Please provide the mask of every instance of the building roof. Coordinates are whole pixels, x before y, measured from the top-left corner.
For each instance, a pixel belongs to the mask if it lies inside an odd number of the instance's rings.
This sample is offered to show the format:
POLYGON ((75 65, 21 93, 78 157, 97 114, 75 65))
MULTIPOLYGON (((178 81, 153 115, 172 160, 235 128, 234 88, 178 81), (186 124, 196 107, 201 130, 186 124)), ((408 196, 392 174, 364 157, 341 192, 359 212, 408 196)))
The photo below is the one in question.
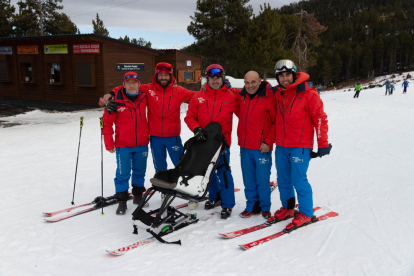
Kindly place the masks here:
POLYGON ((48 39, 70 38, 96 38, 109 41, 112 42, 121 44, 134 47, 140 49, 153 52, 160 54, 165 54, 165 52, 163 51, 157 50, 147 47, 146 47, 131 43, 109 37, 104 36, 95 34, 79 34, 75 35, 66 35, 44 36, 38 36, 16 37, 0 37, 0 42, 3 41, 8 41, 27 40, 48 39))

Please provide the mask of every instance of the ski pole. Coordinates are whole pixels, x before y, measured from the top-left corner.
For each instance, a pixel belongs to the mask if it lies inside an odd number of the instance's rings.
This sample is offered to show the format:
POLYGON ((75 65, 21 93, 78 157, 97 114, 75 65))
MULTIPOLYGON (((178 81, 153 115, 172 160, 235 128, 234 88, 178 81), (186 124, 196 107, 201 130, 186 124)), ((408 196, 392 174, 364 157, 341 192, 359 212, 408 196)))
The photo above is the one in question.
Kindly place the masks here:
POLYGON ((102 210, 101 215, 104 215, 103 208, 104 207, 103 200, 103 117, 100 117, 100 121, 101 135, 101 194, 102 206, 102 210))
POLYGON ((82 115, 80 118, 80 131, 78 147, 77 158, 75 172, 74 186, 73 191, 73 195, 71 205, 74 205, 74 198, 76 182, 77 171, 78 163, 79 154, 81 138, 81 134, 83 125, 83 121, 84 117, 82 115))

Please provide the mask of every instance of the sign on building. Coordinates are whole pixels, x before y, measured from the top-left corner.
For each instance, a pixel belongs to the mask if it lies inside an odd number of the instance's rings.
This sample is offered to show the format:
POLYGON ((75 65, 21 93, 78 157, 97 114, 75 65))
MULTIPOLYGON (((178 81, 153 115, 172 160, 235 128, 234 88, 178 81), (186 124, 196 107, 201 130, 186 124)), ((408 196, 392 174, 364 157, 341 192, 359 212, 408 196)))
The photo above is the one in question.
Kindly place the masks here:
POLYGON ((73 54, 100 54, 100 44, 98 43, 94 43, 96 44, 73 44, 73 54))
POLYGON ((117 63, 116 66, 116 71, 145 71, 144 63, 117 63))
POLYGON ((68 51, 67 44, 61 44, 57 45, 44 45, 44 54, 68 54, 68 51))
POLYGON ((12 46, 0 46, 0 55, 12 55, 12 46))
POLYGON ((21 55, 30 54, 39 54, 39 49, 37 45, 33 45, 29 46, 25 45, 26 46, 17 46, 17 54, 21 55))

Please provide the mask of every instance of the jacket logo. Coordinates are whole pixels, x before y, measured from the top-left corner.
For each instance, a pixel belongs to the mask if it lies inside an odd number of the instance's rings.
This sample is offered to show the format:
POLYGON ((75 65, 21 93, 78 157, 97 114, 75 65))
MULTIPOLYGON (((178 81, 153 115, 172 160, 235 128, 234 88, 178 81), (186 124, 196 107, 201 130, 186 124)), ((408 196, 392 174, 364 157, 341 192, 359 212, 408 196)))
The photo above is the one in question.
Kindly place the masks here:
POLYGON ((117 109, 117 112, 122 112, 127 108, 123 107, 121 107, 117 109))
POLYGON ((204 102, 206 100, 204 98, 200 97, 198 98, 199 104, 200 104, 204 102))
POLYGON ((156 97, 156 93, 152 90, 147 91, 149 92, 149 93, 152 97, 156 97))

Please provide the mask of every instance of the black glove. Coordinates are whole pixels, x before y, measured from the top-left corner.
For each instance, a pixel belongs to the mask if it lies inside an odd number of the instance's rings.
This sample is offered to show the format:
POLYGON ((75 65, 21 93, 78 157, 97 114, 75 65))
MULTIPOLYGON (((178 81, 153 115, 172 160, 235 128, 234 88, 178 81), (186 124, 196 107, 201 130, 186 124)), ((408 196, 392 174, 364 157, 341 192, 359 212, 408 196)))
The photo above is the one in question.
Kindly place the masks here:
POLYGON ((206 141, 207 139, 206 140, 206 135, 204 131, 199 127, 198 127, 194 129, 194 137, 199 141, 206 141))
POLYGON ((231 88, 231 86, 230 82, 226 79, 223 80, 224 85, 228 88, 231 88))
POLYGON ((117 113, 117 105, 114 99, 112 98, 110 98, 110 99, 107 103, 105 107, 105 109, 109 112, 107 113, 111 114, 111 112, 117 113))
POLYGON ((311 158, 322 157, 325 155, 329 155, 332 148, 332 144, 331 146, 330 142, 328 147, 320 148, 318 148, 318 152, 316 153, 312 151, 311 154, 311 158))

